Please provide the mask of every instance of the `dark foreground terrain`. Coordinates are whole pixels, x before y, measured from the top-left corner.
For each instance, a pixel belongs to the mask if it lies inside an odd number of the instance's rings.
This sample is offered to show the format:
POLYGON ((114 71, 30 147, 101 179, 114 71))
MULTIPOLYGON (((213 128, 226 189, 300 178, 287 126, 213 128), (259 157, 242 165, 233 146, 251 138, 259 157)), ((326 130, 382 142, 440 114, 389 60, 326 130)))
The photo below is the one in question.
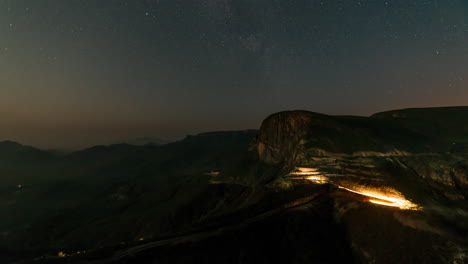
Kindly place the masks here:
POLYGON ((259 130, 207 133, 188 137, 178 142, 162 145, 135 146, 126 144, 96 147, 62 156, 11 142, 0 143, 0 263, 266 263, 468 263, 468 107, 446 108, 408 109, 379 113, 370 117, 330 116, 303 111, 293 111, 274 114, 266 119, 259 130))

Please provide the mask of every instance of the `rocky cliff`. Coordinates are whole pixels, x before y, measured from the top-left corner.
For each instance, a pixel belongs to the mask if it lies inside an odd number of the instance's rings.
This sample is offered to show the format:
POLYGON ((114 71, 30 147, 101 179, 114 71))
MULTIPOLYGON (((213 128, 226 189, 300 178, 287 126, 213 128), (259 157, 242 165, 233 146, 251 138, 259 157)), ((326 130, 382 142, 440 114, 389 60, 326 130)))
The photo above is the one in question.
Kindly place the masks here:
POLYGON ((330 116, 304 111, 289 111, 273 114, 264 120, 259 131, 255 149, 260 160, 268 164, 276 164, 283 163, 287 166, 294 166, 311 156, 318 155, 329 155, 333 153, 337 155, 399 155, 433 153, 464 153, 462 146, 468 142, 468 107, 448 108, 412 109, 379 113, 369 117, 343 116, 330 116))
POLYGON ((259 132, 256 147, 257 152, 260 160, 268 164, 277 164, 281 162, 289 163, 299 158, 303 151, 303 146, 310 133, 309 129, 313 121, 321 120, 321 115, 305 111, 292 111, 288 112, 283 112, 272 115, 265 119, 262 124, 259 132))

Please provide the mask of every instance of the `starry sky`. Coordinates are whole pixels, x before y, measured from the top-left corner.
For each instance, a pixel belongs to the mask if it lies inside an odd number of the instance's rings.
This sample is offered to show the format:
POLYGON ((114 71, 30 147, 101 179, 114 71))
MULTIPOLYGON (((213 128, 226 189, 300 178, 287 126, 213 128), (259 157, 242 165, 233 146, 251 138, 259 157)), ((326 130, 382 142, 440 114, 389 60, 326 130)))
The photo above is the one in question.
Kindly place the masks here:
POLYGON ((142 137, 177 139, 185 135, 208 131, 258 128, 266 115, 283 110, 302 109, 329 114, 367 115, 380 111, 410 107, 468 105, 468 1, 462 0, 321 0, 10 0, 0 0, 0 140, 11 140, 46 148, 80 148, 96 144, 107 144, 142 137))

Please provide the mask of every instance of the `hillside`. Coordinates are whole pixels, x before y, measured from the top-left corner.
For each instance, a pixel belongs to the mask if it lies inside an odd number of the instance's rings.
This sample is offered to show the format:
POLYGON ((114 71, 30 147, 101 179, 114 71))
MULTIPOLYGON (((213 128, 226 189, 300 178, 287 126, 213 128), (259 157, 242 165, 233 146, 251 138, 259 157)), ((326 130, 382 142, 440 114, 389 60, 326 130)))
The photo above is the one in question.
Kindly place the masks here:
POLYGON ((449 150, 466 152, 468 144, 468 107, 444 107, 440 108, 418 108, 397 110, 379 113, 372 115, 372 118, 387 120, 393 124, 400 126, 415 132, 423 134, 435 141, 438 141, 447 146, 449 150))
POLYGON ((216 206, 217 201, 209 197, 203 199, 207 189, 214 190, 214 195, 219 195, 219 187, 207 185, 210 176, 203 174, 213 170, 236 171, 257 131, 240 131, 203 134, 188 137, 178 142, 157 146, 143 146, 121 145, 99 146, 58 157, 52 160, 38 161, 41 167, 25 162, 8 167, 0 167, 0 174, 11 176, 1 179, 0 205, 2 210, 10 212, 0 219, 0 247, 13 252, 55 252, 61 248, 89 248, 137 240, 142 236, 149 237, 183 225, 188 225, 205 212, 196 210, 188 214, 183 209, 198 201, 202 207, 216 206), (11 179, 15 180, 13 185, 11 179))
POLYGON ((466 263, 468 259, 468 155, 465 143, 467 107, 398 110, 375 114, 370 117, 332 116, 304 111, 290 111, 273 114, 264 120, 259 131, 212 132, 187 137, 181 141, 158 146, 136 146, 124 144, 108 146, 100 146, 54 158, 47 165, 48 181, 2 192, 1 209, 11 213, 0 220, 2 233, 1 247, 10 260, 25 260, 19 263, 183 263, 192 262, 215 263, 254 263, 282 261, 288 263, 466 263), (30 213, 29 217, 23 217, 25 211, 30 213))

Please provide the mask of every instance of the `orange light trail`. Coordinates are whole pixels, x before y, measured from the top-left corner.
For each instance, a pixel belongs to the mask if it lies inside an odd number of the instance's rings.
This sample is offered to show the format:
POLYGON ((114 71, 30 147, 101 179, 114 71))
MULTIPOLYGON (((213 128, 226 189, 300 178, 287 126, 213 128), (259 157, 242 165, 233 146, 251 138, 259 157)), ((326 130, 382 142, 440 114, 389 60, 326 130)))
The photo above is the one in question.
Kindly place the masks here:
MULTIPOLYGON (((396 207, 406 210, 419 210, 422 208, 408 200, 402 195, 396 191, 391 189, 391 191, 385 191, 369 189, 361 190, 355 190, 341 186, 339 188, 358 194, 368 197, 374 198, 376 199, 369 199, 369 202, 376 204, 387 206, 396 207)), ((361 186, 360 189, 364 189, 361 186)))
POLYGON ((300 180, 304 179, 319 184, 330 183, 337 186, 341 189, 354 193, 367 197, 374 198, 366 200, 372 203, 386 206, 395 207, 405 210, 420 210, 423 208, 408 200, 399 192, 393 189, 388 187, 384 187, 378 188, 359 185, 352 187, 345 187, 331 181, 329 177, 322 175, 318 168, 312 168, 296 167, 296 171, 289 174, 290 175, 305 176, 303 177, 291 177, 291 179, 298 179, 300 180))

